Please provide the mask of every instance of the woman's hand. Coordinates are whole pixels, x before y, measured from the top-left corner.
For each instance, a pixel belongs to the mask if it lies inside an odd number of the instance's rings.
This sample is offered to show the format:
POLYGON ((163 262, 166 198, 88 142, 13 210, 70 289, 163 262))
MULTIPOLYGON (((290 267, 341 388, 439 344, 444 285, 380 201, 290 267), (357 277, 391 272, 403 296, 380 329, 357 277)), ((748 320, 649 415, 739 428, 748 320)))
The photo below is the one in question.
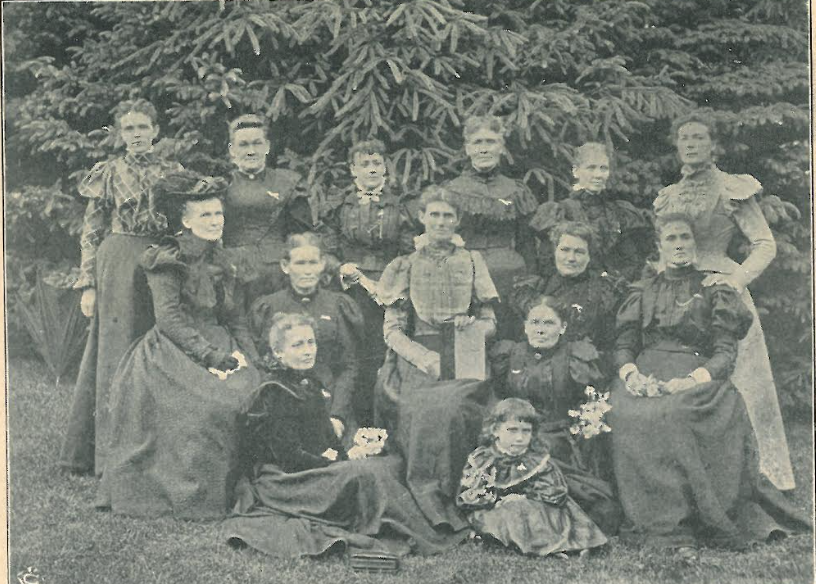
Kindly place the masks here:
POLYGON ((438 352, 429 351, 425 357, 422 363, 418 365, 419 369, 434 379, 438 380, 441 375, 441 357, 438 352))
POLYGON ((688 390, 696 386, 697 382, 691 377, 686 377, 682 378, 674 378, 664 384, 664 388, 668 393, 673 394, 688 390))
POLYGON ((453 320, 454 324, 457 329, 462 329, 474 323, 476 319, 475 316, 463 315, 456 315, 453 320))
POLYGON ((712 286, 720 284, 724 284, 729 286, 741 293, 745 285, 737 278, 732 275, 718 273, 714 273, 705 277, 701 284, 704 286, 712 286))
POLYGON ((81 296, 80 305, 82 314, 90 319, 93 316, 96 302, 96 292, 95 288, 85 288, 81 296))
POLYGON ((333 427, 334 432, 337 438, 342 438, 345 428, 344 423, 339 419, 335 417, 331 417, 330 420, 333 427))
POLYGON ((340 266, 339 272, 344 281, 350 284, 355 284, 359 282, 362 273, 356 265, 351 263, 346 263, 340 266))

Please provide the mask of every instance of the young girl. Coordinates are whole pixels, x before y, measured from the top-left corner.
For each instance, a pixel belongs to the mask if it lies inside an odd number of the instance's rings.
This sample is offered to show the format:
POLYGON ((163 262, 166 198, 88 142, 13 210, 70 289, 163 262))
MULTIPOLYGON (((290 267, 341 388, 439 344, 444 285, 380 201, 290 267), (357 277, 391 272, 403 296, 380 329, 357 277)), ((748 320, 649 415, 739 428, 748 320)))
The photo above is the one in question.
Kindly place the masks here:
POLYGON ((496 539, 506 546, 518 548, 522 553, 543 556, 585 550, 603 545, 607 540, 603 533, 569 496, 566 480, 560 470, 552 462, 545 446, 533 441, 538 425, 538 414, 528 401, 510 397, 498 403, 484 423, 482 438, 484 444, 472 453, 463 472, 457 505, 467 512, 470 523, 479 534, 496 539))

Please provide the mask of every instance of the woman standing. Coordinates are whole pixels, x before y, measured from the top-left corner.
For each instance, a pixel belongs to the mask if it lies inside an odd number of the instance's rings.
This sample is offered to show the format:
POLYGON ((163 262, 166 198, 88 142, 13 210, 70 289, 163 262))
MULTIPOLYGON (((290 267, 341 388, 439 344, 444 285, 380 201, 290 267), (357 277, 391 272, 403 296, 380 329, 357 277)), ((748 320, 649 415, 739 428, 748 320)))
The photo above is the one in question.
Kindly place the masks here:
POLYGON ((622 535, 652 546, 677 548, 681 556, 694 556, 698 543, 739 549, 752 542, 763 541, 776 532, 808 530, 808 522, 759 472, 756 444, 742 397, 729 380, 736 360, 739 339, 744 338, 754 319, 744 302, 731 285, 706 282, 710 275, 695 266, 696 243, 689 216, 665 214, 657 222, 661 260, 665 270, 636 284, 617 316, 616 364, 619 368, 619 378, 612 390, 609 424, 611 428, 613 459, 618 491, 627 521, 622 535))
POLYGON ((466 120, 464 127, 465 150, 470 160, 469 167, 443 187, 455 195, 457 207, 461 210, 459 232, 469 250, 479 252, 486 263, 492 280, 496 283, 502 303, 496 306, 499 338, 509 338, 519 333, 521 328, 519 320, 509 307, 508 299, 514 277, 535 269, 536 261, 532 234, 527 224, 538 203, 535 197, 525 184, 502 174, 499 167, 505 147, 505 129, 501 120, 494 116, 473 116, 466 120))
POLYGON ((638 209, 626 201, 612 198, 605 192, 610 173, 610 153, 604 145, 596 142, 588 142, 577 148, 572 171, 576 182, 569 197, 561 201, 542 203, 529 224, 542 238, 540 259, 542 263, 541 270, 546 276, 554 272, 551 248, 545 237, 558 223, 566 220, 582 222, 590 226, 597 244, 592 263, 594 268, 631 281, 639 277, 652 242, 650 218, 648 212, 638 209))
POLYGON ((78 473, 95 472, 100 474, 104 465, 104 451, 101 439, 108 427, 107 402, 111 379, 122 356, 134 340, 144 334, 153 325, 153 313, 148 286, 139 264, 140 255, 167 230, 167 220, 157 209, 153 187, 167 172, 181 169, 179 164, 159 158, 153 151, 153 143, 159 132, 155 107, 145 100, 123 101, 114 110, 116 128, 127 151, 124 156, 97 163, 79 186, 80 195, 88 199, 81 239, 82 260, 80 277, 74 287, 82 290, 81 306, 84 316, 93 317, 77 380, 67 429, 60 456, 60 465, 68 471, 78 473))
POLYGON ((761 471, 780 489, 792 489, 795 485, 786 438, 761 323, 747 286, 765 270, 776 255, 776 247, 773 235, 756 200, 761 184, 751 175, 731 175, 717 168, 713 155, 715 144, 712 135, 712 124, 705 116, 694 114, 675 121, 673 133, 682 167, 682 180, 661 190, 654 202, 655 213, 658 218, 677 213, 684 213, 691 217, 697 241, 698 269, 714 272, 704 280, 705 285, 728 284, 738 292, 754 317, 751 328, 739 344, 739 350, 731 379, 744 398, 759 446, 761 471), (740 233, 750 241, 751 252, 740 265, 727 255, 730 242, 740 233))
POLYGON ((467 523, 454 504, 462 469, 469 454, 476 445, 483 415, 482 407, 487 397, 486 383, 472 379, 455 379, 446 357, 452 354, 453 329, 467 330, 483 341, 495 332, 494 304, 498 296, 481 254, 466 249, 456 230, 459 223, 458 196, 440 187, 428 187, 420 198, 419 218, 427 230, 417 240, 415 253, 395 259, 386 269, 380 282, 380 289, 386 309, 384 328, 385 341, 389 348, 375 391, 375 422, 387 428, 405 459, 407 484, 422 510, 434 526, 446 525, 455 530, 465 528, 467 523))
POLYGON ((365 318, 364 336, 368 349, 359 364, 358 389, 355 409, 361 424, 371 423, 372 414, 372 392, 378 368, 382 364, 386 348, 382 336, 384 310, 376 298, 376 289, 366 289, 377 283, 388 263, 400 255, 413 252, 413 237, 418 234, 401 194, 386 176, 385 144, 378 140, 367 140, 355 143, 349 151, 349 166, 353 181, 350 186, 329 191, 321 216, 331 235, 323 237, 325 250, 335 255, 342 264, 340 276, 344 287, 360 308, 365 318))
POLYGON ((284 288, 288 281, 279 266, 284 256, 286 236, 290 234, 312 229, 313 223, 309 201, 300 176, 293 171, 266 167, 270 147, 267 123, 262 117, 255 115, 243 115, 229 123, 230 138, 229 149, 230 156, 236 167, 225 200, 225 210, 230 219, 224 229, 224 244, 235 256, 235 261, 243 281, 247 282, 248 298, 251 301, 263 294, 268 294, 284 288))
POLYGON ((233 489, 239 473, 238 424, 240 410, 260 381, 251 363, 259 360, 246 323, 242 288, 236 277, 236 270, 221 246, 224 218, 221 198, 227 187, 226 181, 186 172, 168 175, 158 186, 170 220, 179 219, 183 229, 177 237, 166 238, 143 253, 142 262, 154 300, 156 325, 126 353, 112 382, 110 405, 111 427, 106 437, 108 454, 100 491, 99 506, 110 508, 114 513, 133 516, 171 515, 182 518, 216 518, 224 516, 233 498, 233 489))

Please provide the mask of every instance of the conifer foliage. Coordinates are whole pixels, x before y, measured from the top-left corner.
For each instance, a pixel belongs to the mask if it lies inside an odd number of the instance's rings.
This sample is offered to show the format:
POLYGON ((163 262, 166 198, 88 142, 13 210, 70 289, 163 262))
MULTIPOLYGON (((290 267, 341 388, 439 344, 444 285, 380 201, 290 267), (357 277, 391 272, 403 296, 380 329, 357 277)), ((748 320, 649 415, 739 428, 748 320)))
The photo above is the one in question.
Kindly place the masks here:
POLYGON ((570 185, 570 149, 588 138, 605 141, 617 150, 613 187, 636 205, 649 206, 659 188, 678 179, 679 167, 667 135, 671 119, 695 107, 709 107, 717 113, 721 168, 756 175, 765 187, 761 205, 776 234, 780 255, 755 288, 779 380, 790 406, 808 397, 810 372, 809 227, 807 15, 805 3, 794 0, 501 0, 411 0, 406 2, 363 0, 223 0, 207 2, 10 3, 4 9, 6 84, 7 221, 10 259, 21 275, 10 285, 24 287, 33 259, 75 260, 78 246, 64 245, 77 235, 82 208, 74 185, 90 165, 120 149, 109 115, 120 99, 148 97, 162 113, 160 150, 194 168, 216 174, 226 174, 227 120, 243 113, 262 112, 269 118, 276 162, 305 174, 316 204, 329 183, 348 180, 345 153, 352 140, 373 135, 384 140, 392 152, 390 173, 411 192, 452 175, 462 163, 461 126, 468 114, 496 113, 508 122, 509 173, 526 181, 542 201, 562 198, 570 185))

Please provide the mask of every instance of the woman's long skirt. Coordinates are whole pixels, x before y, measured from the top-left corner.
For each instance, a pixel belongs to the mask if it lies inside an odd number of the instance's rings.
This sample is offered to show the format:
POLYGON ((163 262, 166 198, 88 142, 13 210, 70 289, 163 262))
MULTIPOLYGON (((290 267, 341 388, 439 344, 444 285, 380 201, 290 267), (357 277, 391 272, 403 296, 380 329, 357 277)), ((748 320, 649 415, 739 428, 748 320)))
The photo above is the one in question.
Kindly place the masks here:
POLYGON ((101 438, 108 430, 109 423, 107 414, 108 398, 111 381, 122 357, 133 342, 153 327, 154 319, 151 297, 145 276, 139 265, 141 255, 154 240, 148 237, 117 234, 111 234, 103 240, 98 250, 96 272, 96 306, 76 383, 66 432, 60 455, 59 464, 66 469, 76 473, 94 472, 98 475, 102 473, 105 461, 104 447, 101 438))
POLYGON ((242 479, 238 489, 239 496, 232 516, 223 523, 222 532, 224 539, 234 544, 242 543, 272 556, 281 557, 314 556, 324 553, 338 543, 376 551, 384 551, 404 555, 412 551, 423 554, 440 553, 461 542, 467 535, 467 531, 435 530, 419 509, 411 494, 400 481, 402 461, 398 457, 388 456, 361 460, 337 462, 326 467, 294 473, 285 473, 272 463, 262 466, 254 480, 242 479))
MULTIPOLYGON (((234 502, 234 488, 240 473, 239 432, 240 412, 261 381, 257 370, 250 366, 233 373, 223 381, 192 360, 170 340, 154 328, 125 355, 112 383, 110 402, 111 431, 107 441, 108 459, 98 495, 97 506, 110 508, 114 513, 131 516, 148 517, 167 515, 189 519, 223 518, 234 502)), ((223 326, 201 326, 199 332, 220 349, 231 352, 238 348, 223 326)))
POLYGON ((468 528, 467 520, 454 503, 467 457, 477 446, 489 390, 487 382, 472 380, 436 381, 393 352, 389 352, 381 369, 375 391, 375 424, 387 429, 395 451, 405 460, 405 480, 415 500, 433 526, 445 526, 456 531, 468 528))
MULTIPOLYGON (((619 380, 613 387, 608 422, 611 427, 613 459, 618 491, 626 518, 622 536, 652 545, 667 547, 693 546, 699 543, 739 548, 751 542, 765 540, 773 533, 809 529, 809 523, 759 471, 756 442, 742 397, 730 382, 708 382, 677 394, 654 398, 636 397, 627 392, 619 380)), ((635 362, 642 373, 664 380, 685 376, 704 363, 705 358, 689 352, 645 350, 635 362)))

